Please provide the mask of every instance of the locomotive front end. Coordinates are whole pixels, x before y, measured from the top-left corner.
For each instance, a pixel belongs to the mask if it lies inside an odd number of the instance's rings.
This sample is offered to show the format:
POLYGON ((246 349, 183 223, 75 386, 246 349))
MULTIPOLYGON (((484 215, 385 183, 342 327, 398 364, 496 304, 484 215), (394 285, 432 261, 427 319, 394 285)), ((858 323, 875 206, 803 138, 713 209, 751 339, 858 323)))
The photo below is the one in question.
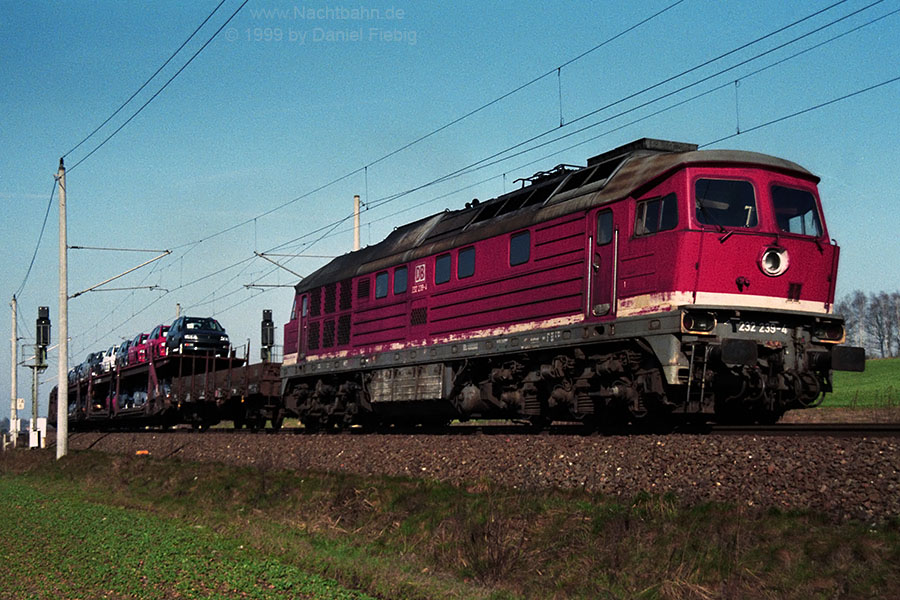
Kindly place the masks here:
POLYGON ((831 370, 863 370, 865 358, 863 349, 840 346, 846 340, 843 319, 832 314, 840 248, 828 238, 816 186, 817 178, 805 171, 781 165, 699 165, 686 169, 689 202, 689 231, 685 233, 685 253, 697 257, 682 264, 681 281, 690 292, 690 305, 683 308, 681 315, 683 365, 679 371, 679 380, 685 387, 686 408, 712 409, 719 421, 776 421, 786 410, 816 406, 832 388, 831 370))
POLYGON ((832 389, 831 370, 863 371, 865 358, 862 349, 838 345, 844 341, 845 333, 842 319, 829 315, 818 316, 796 311, 777 311, 769 309, 740 309, 711 306, 695 306, 681 312, 681 357, 677 377, 684 387, 685 411, 711 412, 722 422, 774 422, 788 409, 816 407, 832 389))

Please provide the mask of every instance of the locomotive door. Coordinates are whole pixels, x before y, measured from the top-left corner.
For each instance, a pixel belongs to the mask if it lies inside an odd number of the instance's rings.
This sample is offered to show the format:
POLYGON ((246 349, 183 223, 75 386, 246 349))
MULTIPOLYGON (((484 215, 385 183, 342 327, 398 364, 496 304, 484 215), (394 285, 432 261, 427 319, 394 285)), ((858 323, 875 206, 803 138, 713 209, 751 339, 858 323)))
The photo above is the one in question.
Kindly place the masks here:
POLYGON ((589 268, 589 282, 588 317, 614 316, 616 310, 615 303, 617 236, 613 209, 604 209, 595 213, 591 235, 590 261, 589 268))
POLYGON ((298 343, 298 358, 307 355, 307 344, 308 324, 309 318, 308 311, 309 295, 303 295, 301 299, 300 317, 298 331, 299 338, 298 343))

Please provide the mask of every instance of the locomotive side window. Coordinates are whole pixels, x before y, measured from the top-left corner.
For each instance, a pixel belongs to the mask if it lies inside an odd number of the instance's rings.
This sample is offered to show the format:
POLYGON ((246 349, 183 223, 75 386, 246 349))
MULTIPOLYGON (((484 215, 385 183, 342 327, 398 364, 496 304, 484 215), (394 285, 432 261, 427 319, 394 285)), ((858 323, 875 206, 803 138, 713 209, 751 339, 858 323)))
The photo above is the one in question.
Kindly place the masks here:
POLYGON ((475 247, 470 247, 459 250, 457 264, 457 275, 458 279, 461 279, 473 276, 475 269, 475 247))
POLYGON ((291 311, 290 320, 293 321, 297 319, 297 297, 295 296, 291 311))
POLYGON ((389 275, 387 272, 381 272, 376 275, 375 294, 375 298, 377 299, 386 297, 388 295, 388 291, 389 275))
POLYGON ((395 295, 404 293, 407 290, 408 276, 407 266, 403 266, 395 269, 394 274, 394 279, 393 292, 395 295))
POLYGON ((613 217, 611 209, 598 213, 597 218, 597 226, 596 243, 598 246, 607 244, 611 242, 613 238, 613 217))
POLYGON ((301 308, 301 316, 305 318, 306 317, 308 316, 308 296, 304 296, 302 297, 301 308))
POLYGON ((510 252, 509 254, 510 266, 514 266, 526 263, 530 260, 530 231, 525 231, 514 235, 510 239, 510 252))
POLYGON ((775 216, 779 229, 784 232, 819 237, 823 232, 814 196, 810 192, 803 190, 773 185, 771 191, 775 216))
POLYGON ((435 261, 435 284, 442 284, 450 281, 451 275, 451 254, 444 254, 437 257, 435 261))
MULTIPOLYGON (((636 207, 635 230, 635 235, 645 235, 673 229, 677 226, 678 221, 677 208, 677 198, 673 192, 663 197, 659 197, 639 202, 636 207)), ((610 226, 611 224, 611 213, 610 215, 610 226)), ((598 231, 598 241, 600 236, 598 231)))
POLYGON ((756 203, 752 184, 748 181, 728 180, 698 179, 695 185, 696 218, 699 223, 719 227, 731 227, 748 228, 755 227, 758 222, 756 203))

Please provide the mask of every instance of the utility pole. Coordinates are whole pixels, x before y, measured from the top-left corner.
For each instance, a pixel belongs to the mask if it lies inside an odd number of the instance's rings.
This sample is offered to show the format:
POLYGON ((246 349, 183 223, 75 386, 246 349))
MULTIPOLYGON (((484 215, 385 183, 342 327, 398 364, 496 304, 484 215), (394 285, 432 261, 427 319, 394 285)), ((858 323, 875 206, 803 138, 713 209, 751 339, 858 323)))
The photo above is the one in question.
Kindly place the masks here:
POLYGON ((354 195, 354 252, 360 249, 360 195, 354 195))
POLYGON ((12 446, 16 447, 18 435, 17 394, 17 364, 18 360, 17 343, 17 299, 14 294, 10 305, 12 310, 11 327, 11 393, 10 434, 12 438, 12 446))
POLYGON ((59 169, 57 175, 59 186, 59 334, 59 348, 57 398, 57 449, 56 456, 58 460, 68 454, 68 294, 67 271, 67 248, 66 189, 65 169, 63 158, 60 158, 59 169))

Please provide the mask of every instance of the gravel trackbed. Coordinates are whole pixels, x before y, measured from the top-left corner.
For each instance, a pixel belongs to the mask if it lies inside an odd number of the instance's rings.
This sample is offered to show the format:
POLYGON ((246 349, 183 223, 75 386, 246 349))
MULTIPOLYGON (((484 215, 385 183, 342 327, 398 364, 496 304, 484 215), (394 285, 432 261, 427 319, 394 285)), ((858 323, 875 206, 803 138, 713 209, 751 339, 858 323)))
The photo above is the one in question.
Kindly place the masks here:
POLYGON ((547 487, 576 488, 629 500, 642 491, 657 494, 672 493, 687 504, 718 501, 760 508, 811 509, 839 521, 851 519, 874 523, 900 515, 900 440, 892 437, 814 437, 679 435, 587 436, 565 435, 410 435, 402 434, 338 435, 334 434, 278 435, 210 432, 72 433, 69 448, 131 454, 147 451, 151 456, 265 468, 328 471, 424 477, 466 485, 491 480, 505 486, 523 489, 547 487))

